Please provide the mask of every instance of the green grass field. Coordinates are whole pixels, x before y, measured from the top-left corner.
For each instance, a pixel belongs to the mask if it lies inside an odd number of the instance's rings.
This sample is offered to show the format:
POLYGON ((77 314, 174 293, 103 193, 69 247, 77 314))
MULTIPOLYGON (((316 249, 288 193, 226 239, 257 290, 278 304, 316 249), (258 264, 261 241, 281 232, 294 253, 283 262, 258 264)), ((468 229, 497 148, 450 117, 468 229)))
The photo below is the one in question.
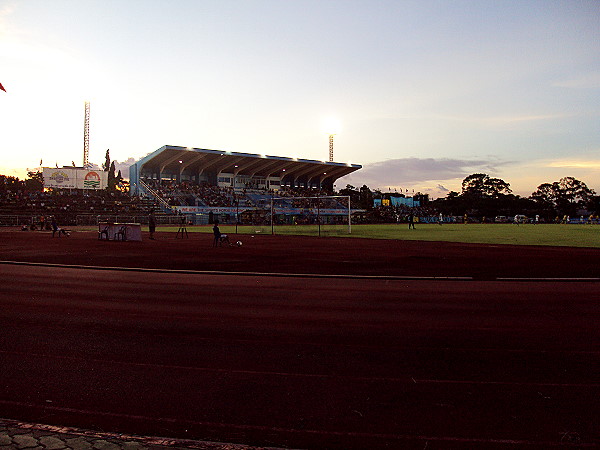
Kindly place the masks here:
MULTIPOLYGON (((347 226, 332 227, 326 226, 321 226, 321 236, 325 237, 329 236, 357 238, 414 240, 496 244, 586 247, 600 248, 600 226, 596 225, 528 224, 518 226, 513 224, 445 224, 441 226, 434 224, 416 224, 416 229, 409 230, 407 224, 384 224, 380 225, 352 225, 352 234, 348 234, 347 226)), ((318 226, 292 226, 275 226, 275 235, 295 235, 318 236, 318 226)), ((271 226, 238 226, 238 234, 271 234, 271 226)), ((197 232, 212 233, 212 226, 187 227, 188 232, 197 232)), ((229 225, 220 225, 221 233, 234 235, 237 227, 229 225)), ((176 232, 178 227, 161 227, 156 230, 176 232)))

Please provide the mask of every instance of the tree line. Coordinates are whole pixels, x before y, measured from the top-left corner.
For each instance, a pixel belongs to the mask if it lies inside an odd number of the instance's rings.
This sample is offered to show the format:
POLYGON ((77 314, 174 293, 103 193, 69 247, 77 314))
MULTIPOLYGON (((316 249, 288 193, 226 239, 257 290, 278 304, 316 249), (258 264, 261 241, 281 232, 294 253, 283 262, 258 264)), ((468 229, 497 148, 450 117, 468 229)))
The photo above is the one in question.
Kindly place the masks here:
MULTIPOLYGON (((531 217, 537 215, 549 221, 558 216, 575 216, 582 212, 586 214, 600 214, 600 197, 582 181, 572 177, 564 177, 557 181, 540 184, 528 198, 513 194, 509 183, 499 178, 494 178, 484 173, 476 173, 466 177, 462 182, 461 192, 449 191, 445 197, 430 201, 427 194, 417 193, 413 196, 423 206, 430 206, 445 215, 465 215, 492 218, 496 216, 513 216, 517 214, 523 214, 531 217)), ((363 209, 373 210, 373 199, 383 199, 400 196, 405 197, 403 193, 384 193, 377 189, 372 190, 364 184, 361 188, 348 185, 338 193, 350 196, 353 204, 363 209)))

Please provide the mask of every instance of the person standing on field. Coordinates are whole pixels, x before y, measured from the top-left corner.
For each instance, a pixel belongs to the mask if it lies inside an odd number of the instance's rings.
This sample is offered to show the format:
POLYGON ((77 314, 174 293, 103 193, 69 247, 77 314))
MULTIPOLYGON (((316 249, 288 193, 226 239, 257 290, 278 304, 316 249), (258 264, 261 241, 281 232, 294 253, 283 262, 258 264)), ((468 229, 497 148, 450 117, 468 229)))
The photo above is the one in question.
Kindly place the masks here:
POLYGON ((219 222, 220 221, 216 220, 213 229, 214 238, 213 247, 217 247, 217 246, 221 245, 221 234, 220 230, 218 226, 219 222))
POLYGON ((148 221, 149 225, 149 229, 150 237, 151 240, 154 240, 154 234, 156 227, 156 223, 153 211, 151 211, 149 217, 148 221))

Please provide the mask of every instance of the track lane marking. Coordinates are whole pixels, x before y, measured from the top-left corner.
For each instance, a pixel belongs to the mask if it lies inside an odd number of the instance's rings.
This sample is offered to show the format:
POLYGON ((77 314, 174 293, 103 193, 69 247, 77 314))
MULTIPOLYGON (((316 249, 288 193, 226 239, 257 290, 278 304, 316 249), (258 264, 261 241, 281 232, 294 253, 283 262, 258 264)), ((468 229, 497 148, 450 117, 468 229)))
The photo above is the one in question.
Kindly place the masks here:
POLYGON ((273 277, 343 279, 361 279, 409 281, 413 280, 436 281, 446 281, 521 282, 600 282, 600 277, 569 277, 526 277, 522 278, 512 277, 447 276, 406 276, 384 275, 364 275, 330 274, 292 273, 266 272, 240 272, 173 269, 142 268, 136 267, 122 267, 75 265, 51 263, 29 262, 2 260, 0 264, 37 266, 62 268, 95 270, 164 273, 185 274, 242 276, 273 277))
POLYGON ((380 377, 366 377, 332 374, 316 374, 252 370, 230 369, 163 364, 134 362, 60 355, 54 355, 1 350, 0 354, 11 354, 17 356, 23 356, 39 358, 82 361, 139 367, 185 370, 202 372, 225 373, 251 375, 305 378, 343 379, 355 381, 369 382, 378 381, 412 384, 465 384, 527 386, 556 387, 593 388, 600 388, 600 383, 547 383, 525 382, 499 381, 423 379, 411 377, 403 378, 378 376, 380 377))

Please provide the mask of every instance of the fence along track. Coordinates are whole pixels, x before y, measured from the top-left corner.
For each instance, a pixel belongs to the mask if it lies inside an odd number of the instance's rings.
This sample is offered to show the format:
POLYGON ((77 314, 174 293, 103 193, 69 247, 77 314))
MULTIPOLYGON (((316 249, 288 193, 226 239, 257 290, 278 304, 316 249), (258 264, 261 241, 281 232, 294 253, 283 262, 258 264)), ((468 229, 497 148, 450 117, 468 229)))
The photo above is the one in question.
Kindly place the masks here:
MULTIPOLYGON (((63 225, 95 226, 100 222, 129 223, 135 223, 148 224, 148 215, 89 215, 76 215, 73 220, 67 220, 60 224, 63 225)), ((27 214, 21 214, 17 215, 0 215, 0 227, 15 227, 25 225, 39 225, 40 216, 49 217, 53 215, 27 214)), ((173 215, 156 215, 155 217, 157 224, 168 225, 178 225, 181 221, 181 217, 173 215)))

